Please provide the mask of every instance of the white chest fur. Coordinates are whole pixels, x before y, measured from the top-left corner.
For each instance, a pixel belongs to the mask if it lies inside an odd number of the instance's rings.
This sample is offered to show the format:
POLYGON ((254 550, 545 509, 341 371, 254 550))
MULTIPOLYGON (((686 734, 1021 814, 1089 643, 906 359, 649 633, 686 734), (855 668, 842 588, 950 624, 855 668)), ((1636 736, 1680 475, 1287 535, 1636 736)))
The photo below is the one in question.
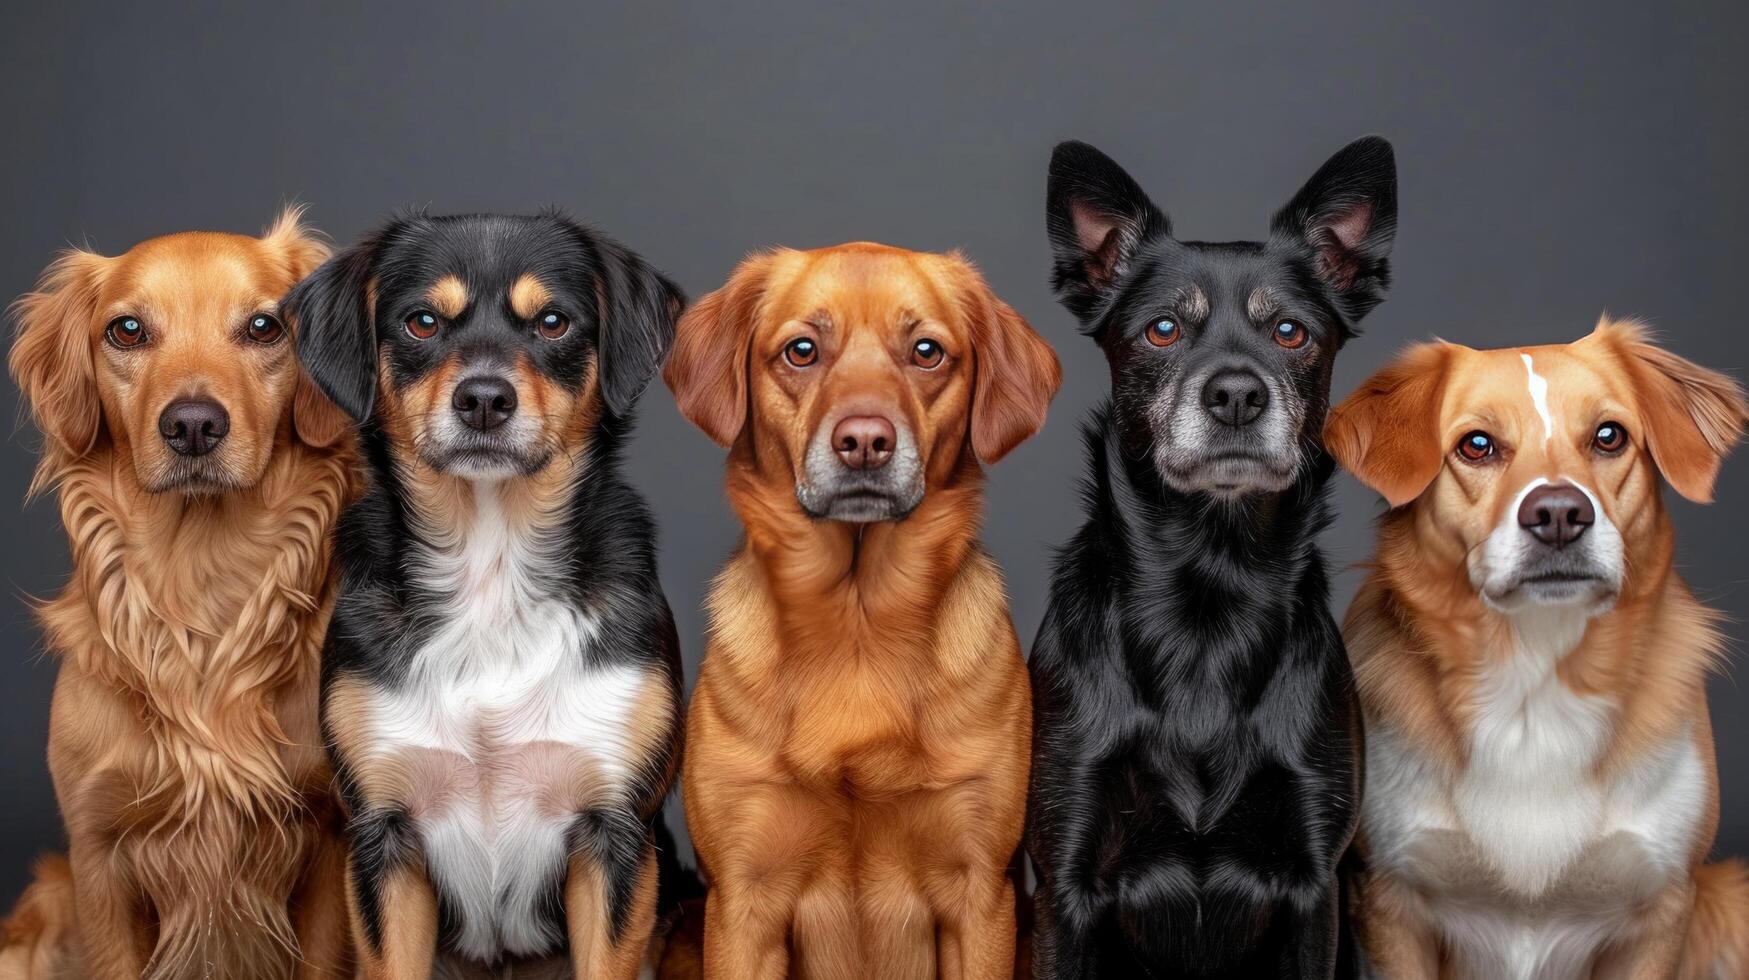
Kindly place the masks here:
POLYGON ((1634 906, 1686 870, 1689 849, 1707 791, 1705 769, 1688 731, 1619 771, 1600 771, 1620 706, 1607 699, 1576 693, 1557 678, 1556 665, 1583 636, 1584 618, 1520 622, 1517 649, 1485 674, 1471 719, 1466 766, 1455 773, 1384 724, 1368 730, 1368 792, 1363 805, 1367 839, 1377 865, 1414 887, 1427 903, 1429 923, 1443 931, 1454 961, 1465 976, 1500 978, 1584 977, 1602 946, 1622 935, 1634 906))
POLYGON ((526 957, 550 951, 561 938, 540 905, 565 871, 567 830, 579 810, 613 799, 626 786, 631 752, 628 726, 647 677, 633 666, 591 666, 586 655, 598 624, 554 589, 559 558, 538 539, 512 533, 489 491, 481 490, 477 517, 465 536, 427 549, 412 572, 417 582, 441 598, 401 686, 373 700, 369 764, 396 768, 407 799, 401 800, 418 827, 433 882, 458 916, 457 951, 487 962, 506 952, 526 957))

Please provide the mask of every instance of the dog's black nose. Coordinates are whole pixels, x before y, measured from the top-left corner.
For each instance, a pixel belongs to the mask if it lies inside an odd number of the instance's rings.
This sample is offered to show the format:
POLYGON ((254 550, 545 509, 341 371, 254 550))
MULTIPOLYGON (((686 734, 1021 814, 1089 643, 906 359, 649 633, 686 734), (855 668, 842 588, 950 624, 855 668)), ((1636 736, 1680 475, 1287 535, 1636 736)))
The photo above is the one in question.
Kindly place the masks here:
POLYGON ((1578 539, 1596 520, 1595 510, 1590 498, 1569 482, 1541 485, 1525 496, 1518 511, 1518 523, 1542 543, 1561 548, 1578 539))
POLYGON ((834 428, 832 439, 834 449, 844 463, 852 469, 878 469, 887 463, 896 448, 896 433, 893 425, 888 419, 878 416, 850 416, 840 420, 834 428))
POLYGON ((209 398, 187 398, 173 401, 161 412, 158 423, 161 436, 169 447, 179 455, 197 457, 205 455, 215 449, 228 433, 230 420, 225 408, 209 398))
POLYGON ((1268 390, 1262 378, 1248 370, 1225 370, 1217 373, 1208 380, 1202 392, 1202 402, 1206 410, 1222 423, 1237 427, 1249 424, 1261 415, 1268 403, 1268 390))
POLYGON ((469 427, 481 431, 487 431, 498 427, 511 418, 517 406, 517 396, 514 386, 502 378, 486 376, 465 379, 457 385, 452 400, 453 409, 469 427))

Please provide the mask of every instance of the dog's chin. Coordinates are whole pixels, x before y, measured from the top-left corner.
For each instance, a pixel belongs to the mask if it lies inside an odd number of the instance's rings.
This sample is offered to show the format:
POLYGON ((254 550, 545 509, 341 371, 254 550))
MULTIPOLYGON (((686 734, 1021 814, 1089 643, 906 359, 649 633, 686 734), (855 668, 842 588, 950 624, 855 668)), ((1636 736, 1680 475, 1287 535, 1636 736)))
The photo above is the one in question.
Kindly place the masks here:
POLYGON ((195 498, 212 497, 252 488, 260 476, 239 474, 236 467, 209 457, 190 459, 178 457, 148 471, 137 471, 142 489, 152 494, 168 494, 173 493, 195 498))
POLYGON ((814 491, 803 485, 797 485, 796 497, 805 514, 816 520, 828 520, 860 524, 902 520, 912 512, 920 501, 920 496, 913 498, 882 488, 854 487, 831 490, 823 493, 814 491))
POLYGON ((1181 493, 1200 493, 1224 499, 1236 499, 1248 496, 1281 492, 1292 485, 1296 468, 1294 461, 1247 453, 1221 453, 1186 462, 1158 459, 1157 465, 1162 477, 1171 488, 1181 493))
POLYGON ((1618 594, 1618 586, 1606 576, 1592 571, 1548 571, 1521 576, 1500 586, 1482 589, 1481 596, 1488 606, 1501 613, 1514 614, 1537 608, 1577 610, 1596 615, 1605 612, 1613 606, 1618 594))
POLYGON ((431 447, 420 454, 424 462, 439 473, 474 481, 494 481, 533 476, 546 466, 552 455, 519 448, 472 446, 431 447))

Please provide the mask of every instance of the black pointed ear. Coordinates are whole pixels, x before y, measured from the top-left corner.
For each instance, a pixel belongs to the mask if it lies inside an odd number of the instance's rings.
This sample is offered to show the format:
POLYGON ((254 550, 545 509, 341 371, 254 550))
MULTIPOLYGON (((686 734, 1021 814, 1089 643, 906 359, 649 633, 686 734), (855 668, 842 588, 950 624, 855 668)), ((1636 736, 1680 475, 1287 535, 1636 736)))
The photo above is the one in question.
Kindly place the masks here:
POLYGON ((1053 286, 1060 300, 1086 327, 1092 324, 1112 297, 1139 245, 1153 237, 1170 235, 1170 221, 1120 166, 1089 144, 1071 141, 1057 145, 1050 163, 1047 193, 1047 229, 1053 251, 1053 286))
POLYGON ((665 360, 674 342, 676 322, 686 302, 681 288, 634 253, 610 241, 597 238, 593 241, 601 262, 599 288, 601 328, 599 343, 599 383, 605 405, 616 416, 624 417, 632 411, 646 386, 665 360))
POLYGON ((306 373, 325 395, 355 420, 364 421, 372 415, 376 393, 375 273, 383 235, 374 235, 328 259, 289 292, 282 303, 282 311, 294 334, 298 356, 306 373))
POLYGON ((1361 318, 1382 300, 1390 280, 1388 256, 1393 242, 1397 215, 1397 179, 1392 144, 1378 136, 1366 136, 1351 143, 1331 157, 1273 219, 1272 229, 1277 236, 1299 241, 1314 250, 1317 273, 1336 291, 1343 311, 1351 322, 1361 318))

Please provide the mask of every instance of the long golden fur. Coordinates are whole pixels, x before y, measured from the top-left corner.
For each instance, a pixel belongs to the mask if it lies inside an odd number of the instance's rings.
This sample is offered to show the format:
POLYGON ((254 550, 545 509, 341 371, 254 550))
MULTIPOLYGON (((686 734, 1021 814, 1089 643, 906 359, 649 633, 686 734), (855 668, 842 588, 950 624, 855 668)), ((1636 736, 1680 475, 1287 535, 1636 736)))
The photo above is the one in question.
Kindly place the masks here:
POLYGON ((189 232, 150 240, 115 258, 75 250, 58 259, 16 307, 19 329, 9 366, 46 438, 33 490, 56 490, 74 562, 71 582, 38 610, 49 647, 63 659, 52 708, 49 762, 70 843, 67 859, 47 859, 5 929, 4 975, 123 978, 348 976, 350 968, 331 778, 316 725, 318 654, 336 589, 330 569, 330 530, 358 482, 344 417, 303 378, 288 338, 261 344, 242 334, 246 319, 274 311, 281 295, 327 254, 290 209, 261 237, 189 232), (179 471, 156 426, 166 403, 193 395, 207 396, 227 407, 231 430, 198 473, 179 471), (122 315, 139 319, 151 341, 123 351, 107 340, 106 325, 122 315))
POLYGON ((688 716, 688 760, 683 776, 689 826, 709 884, 704 927, 704 975, 719 980, 785 977, 1008 977, 1014 965, 1015 896, 1006 874, 1022 831, 1030 746, 1030 689, 996 565, 976 544, 984 463, 992 462, 1038 428, 1060 378, 1051 348, 959 258, 854 244, 811 252, 782 251, 755 257, 683 318, 666 376, 687 416, 731 449, 727 493, 746 530, 745 543, 710 591, 710 640, 688 716), (919 505, 902 520, 864 524, 808 518, 798 504, 797 483, 814 434, 848 406, 878 406, 915 433, 927 486, 919 505), (826 353, 812 375, 786 369, 780 351, 802 329, 817 330, 826 353), (933 372, 909 368, 909 345, 925 334, 945 346, 950 361, 933 372))
POLYGON ((1381 522, 1376 559, 1343 625, 1367 718, 1369 747, 1391 743, 1390 757, 1425 760, 1411 791, 1385 773, 1369 770, 1369 804, 1355 847, 1365 871, 1356 878, 1355 930, 1379 975, 1401 978, 1455 976, 1437 904, 1444 894, 1489 910, 1585 901, 1611 840, 1593 841, 1532 894, 1496 865, 1434 866, 1432 846, 1407 862, 1379 855, 1381 831, 1403 837, 1397 825, 1421 811, 1388 798, 1409 791, 1444 800, 1475 762, 1472 735, 1486 706, 1488 686, 1523 644, 1517 623, 1480 595, 1472 569, 1486 540, 1533 478, 1570 479, 1590 488, 1621 536, 1626 574, 1610 606, 1590 618, 1575 646, 1556 663, 1552 681, 1586 703, 1610 705, 1606 735, 1582 775, 1587 784, 1609 787, 1662 772, 1659 752, 1691 751, 1697 761, 1698 804, 1653 827, 1680 852, 1675 872, 1658 876, 1624 861, 1623 882, 1646 881, 1644 899, 1632 900, 1630 886, 1611 888, 1611 900, 1632 903, 1606 942, 1590 954, 1596 976, 1714 978, 1749 977, 1749 881, 1740 862, 1705 866, 1718 821, 1718 789, 1705 685, 1722 652, 1717 614, 1699 603, 1673 568, 1674 536, 1659 477, 1692 501, 1709 501, 1721 459, 1741 435, 1749 410, 1738 384, 1652 345, 1637 325, 1604 320, 1591 335, 1569 345, 1489 351, 1437 343, 1413 349, 1366 383, 1331 414, 1325 438, 1334 456, 1394 506, 1381 522), (1474 429, 1492 434, 1503 458, 1489 466, 1465 465, 1451 448, 1474 429), (1593 452, 1591 434, 1604 419, 1624 424, 1633 442, 1617 455, 1593 452), (1536 378, 1546 382, 1545 404, 1535 402, 1536 378))

